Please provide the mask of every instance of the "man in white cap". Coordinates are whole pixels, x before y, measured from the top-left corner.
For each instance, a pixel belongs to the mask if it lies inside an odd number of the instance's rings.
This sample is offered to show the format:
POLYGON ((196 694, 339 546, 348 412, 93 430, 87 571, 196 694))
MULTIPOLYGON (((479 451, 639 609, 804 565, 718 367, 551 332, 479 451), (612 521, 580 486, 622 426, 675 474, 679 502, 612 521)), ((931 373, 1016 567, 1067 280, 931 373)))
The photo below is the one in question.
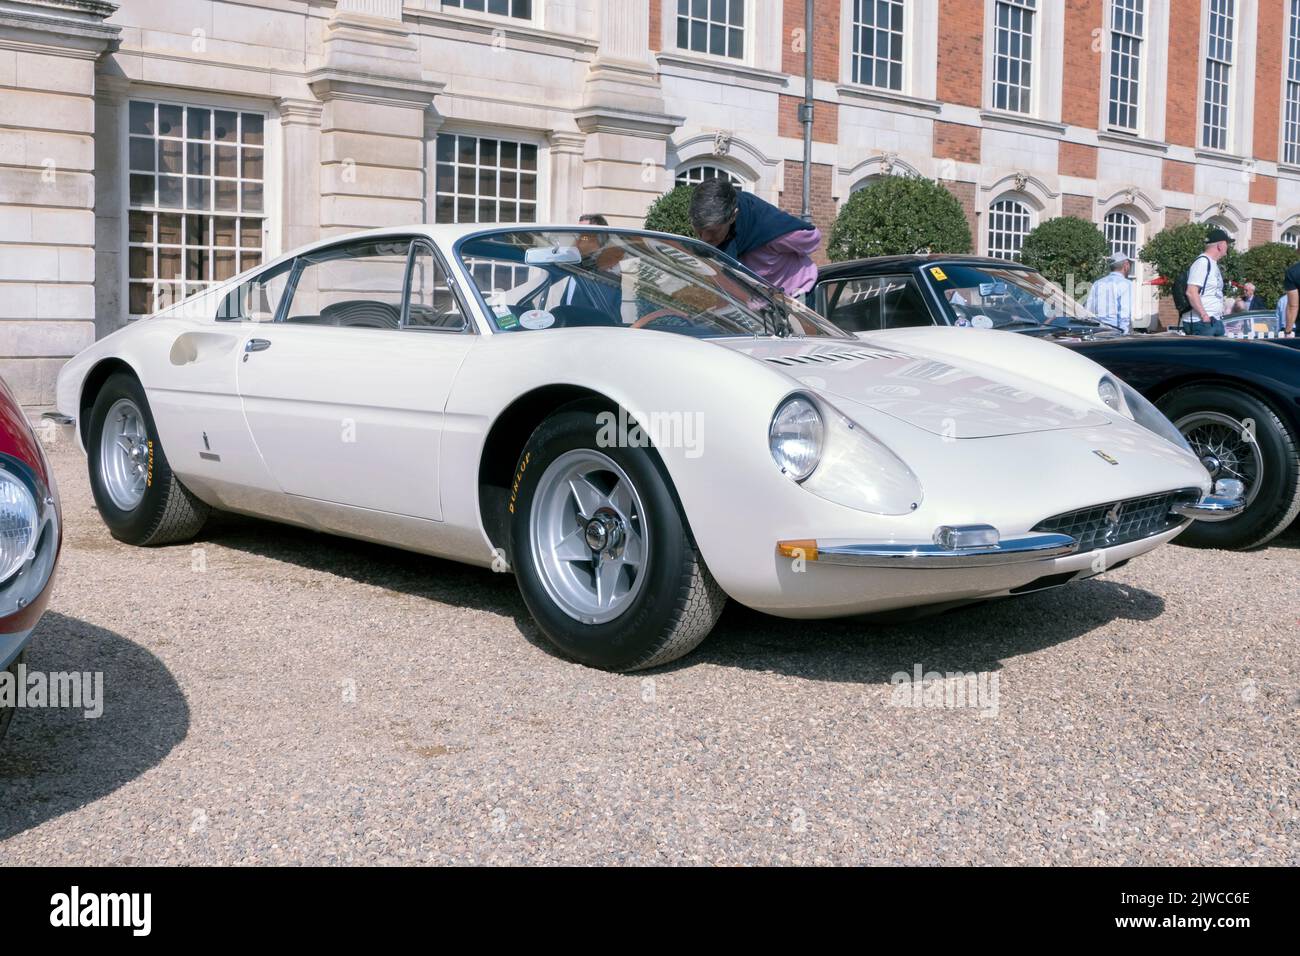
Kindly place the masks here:
POLYGON ((1085 304, 1087 309, 1101 321, 1116 327, 1126 334, 1130 332, 1132 321, 1132 290, 1129 278, 1132 266, 1130 258, 1125 253, 1117 252, 1108 258, 1111 270, 1107 275, 1092 285, 1085 304))

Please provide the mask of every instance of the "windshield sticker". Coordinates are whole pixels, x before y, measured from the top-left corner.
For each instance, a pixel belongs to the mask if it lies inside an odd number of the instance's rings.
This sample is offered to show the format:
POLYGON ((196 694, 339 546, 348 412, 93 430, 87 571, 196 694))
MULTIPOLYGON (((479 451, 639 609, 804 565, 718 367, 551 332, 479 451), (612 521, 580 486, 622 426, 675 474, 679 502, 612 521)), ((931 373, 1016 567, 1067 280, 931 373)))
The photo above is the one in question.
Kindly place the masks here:
POLYGON ((532 330, 541 330, 549 328, 555 323, 555 317, 548 311, 536 309, 524 312, 519 319, 520 324, 525 328, 532 330))
POLYGON ((993 320, 987 315, 980 314, 974 316, 971 320, 972 327, 983 329, 991 329, 994 325, 993 320))
POLYGON ((994 282, 982 282, 979 286, 979 292, 982 297, 986 297, 992 294, 994 289, 994 282))
POLYGON ((942 268, 936 266, 931 268, 929 271, 934 279, 941 282, 947 280, 946 274, 942 268))
POLYGON ((503 330, 517 327, 519 323, 518 318, 507 310, 504 314, 498 313, 498 326, 503 330))

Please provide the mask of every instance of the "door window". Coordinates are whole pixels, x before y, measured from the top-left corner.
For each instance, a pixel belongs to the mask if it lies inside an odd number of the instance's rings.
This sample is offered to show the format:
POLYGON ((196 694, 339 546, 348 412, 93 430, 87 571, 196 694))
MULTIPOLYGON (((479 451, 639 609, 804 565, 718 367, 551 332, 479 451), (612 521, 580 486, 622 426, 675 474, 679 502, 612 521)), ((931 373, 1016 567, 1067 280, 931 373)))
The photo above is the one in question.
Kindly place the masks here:
POLYGON ((459 299, 451 287, 446 269, 431 249, 423 243, 417 243, 412 249, 408 309, 404 327, 416 329, 463 331, 467 324, 459 299))
POLYGON ((398 329, 400 324, 410 239, 401 237, 364 240, 319 250, 300 256, 284 320, 288 323, 357 328, 398 329))

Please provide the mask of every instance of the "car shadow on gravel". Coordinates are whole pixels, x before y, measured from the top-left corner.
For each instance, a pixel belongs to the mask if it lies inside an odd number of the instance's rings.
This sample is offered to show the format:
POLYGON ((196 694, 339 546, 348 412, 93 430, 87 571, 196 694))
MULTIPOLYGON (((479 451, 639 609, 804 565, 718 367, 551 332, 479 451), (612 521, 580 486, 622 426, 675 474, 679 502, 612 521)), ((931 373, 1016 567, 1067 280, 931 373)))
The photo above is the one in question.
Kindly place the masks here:
POLYGON ((49 612, 40 621, 26 659, 28 673, 102 672, 102 716, 88 720, 84 708, 52 707, 18 709, 0 746, 0 841, 95 801, 125 785, 159 763, 187 734, 191 716, 183 692, 165 665, 149 651, 114 632, 62 614, 49 612))
POLYGON ((391 547, 240 515, 223 513, 212 517, 199 537, 203 540, 252 555, 295 565, 305 569, 339 575, 359 583, 431 600, 521 618, 532 624, 511 575, 391 547))
MULTIPOLYGON (((1163 598, 1142 589, 1096 578, 1050 590, 963 608, 913 620, 884 616, 808 621, 774 618, 730 602, 714 631, 693 654, 655 670, 664 672, 705 663, 839 682, 888 683, 893 674, 921 662, 927 670, 970 672, 998 669, 1001 660, 1066 642, 1117 619, 1152 620, 1164 612, 1163 598)), ((541 634, 518 593, 512 576, 383 546, 234 515, 222 515, 204 530, 204 539, 251 554, 348 577, 354 581, 432 600, 512 617, 521 637, 550 655, 563 659, 541 634)))
POLYGON ((1119 619, 1149 621, 1164 613, 1164 599, 1144 589, 1109 581, 1093 579, 1046 591, 964 607, 913 619, 884 615, 814 621, 787 620, 763 615, 731 602, 711 635, 692 656, 665 666, 664 670, 704 663, 770 672, 813 680, 843 683, 889 683, 892 676, 920 664, 928 672, 988 672, 1000 669, 1002 661, 1070 641, 1119 619))

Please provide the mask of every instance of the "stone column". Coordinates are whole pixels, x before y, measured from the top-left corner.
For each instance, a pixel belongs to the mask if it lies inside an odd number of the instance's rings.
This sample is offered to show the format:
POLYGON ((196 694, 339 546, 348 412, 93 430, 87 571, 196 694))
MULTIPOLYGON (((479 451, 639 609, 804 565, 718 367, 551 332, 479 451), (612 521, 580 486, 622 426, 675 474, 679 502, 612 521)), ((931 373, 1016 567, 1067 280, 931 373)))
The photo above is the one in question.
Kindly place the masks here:
POLYGON ((585 204, 589 210, 601 210, 614 225, 641 226, 647 206, 663 192, 665 180, 666 139, 685 120, 667 114, 655 65, 649 49, 649 0, 604 0, 599 6, 599 51, 588 72, 582 107, 574 114, 578 128, 586 134, 584 180, 585 204))
POLYGON ((579 132, 556 131, 549 134, 550 154, 550 220, 557 223, 574 223, 583 213, 604 213, 599 207, 584 208, 583 179, 584 175, 583 162, 586 136, 579 132))
POLYGON ((321 154, 321 104, 313 99, 282 98, 277 101, 281 131, 282 154, 281 173, 282 193, 280 217, 281 233, 280 248, 286 252, 320 238, 320 183, 319 166, 321 154))
POLYGON ((125 192, 124 155, 120 144, 127 140, 123 128, 126 114, 124 106, 129 94, 129 82, 122 76, 99 74, 97 78, 95 105, 95 207, 94 211, 95 243, 94 335, 98 339, 124 326, 129 314, 124 277, 127 271, 126 224, 127 197, 125 192))
POLYGON ((0 156, 6 157, 0 169, 0 372, 20 402, 38 409, 53 403, 55 377, 65 359, 93 341, 95 334, 95 217, 96 133, 95 66, 99 56, 115 45, 119 29, 104 22, 118 6, 104 0, 10 0, 0 7, 0 88, 0 156))
POLYGON ((425 115, 443 84, 424 80, 415 41, 401 20, 401 4, 384 0, 350 0, 339 7, 326 24, 323 65, 308 75, 309 87, 321 103, 319 229, 322 236, 375 227, 423 222, 426 206, 425 115))

